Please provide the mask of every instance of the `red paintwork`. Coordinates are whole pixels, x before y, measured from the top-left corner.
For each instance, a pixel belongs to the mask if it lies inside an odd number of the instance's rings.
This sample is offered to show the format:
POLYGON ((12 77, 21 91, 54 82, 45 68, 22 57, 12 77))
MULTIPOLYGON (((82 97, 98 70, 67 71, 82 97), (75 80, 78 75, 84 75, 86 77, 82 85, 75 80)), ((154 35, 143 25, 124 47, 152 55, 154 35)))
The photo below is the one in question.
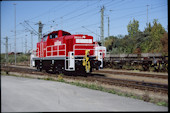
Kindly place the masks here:
POLYGON ((37 43, 37 48, 36 52, 38 57, 57 56, 55 57, 62 56, 68 56, 68 52, 72 52, 74 50, 75 53, 74 54, 75 56, 79 55, 84 56, 85 54, 85 50, 89 49, 91 49, 90 51, 90 55, 94 55, 94 50, 93 50, 96 43, 93 43, 93 37, 91 36, 79 34, 77 35, 72 35, 66 31, 58 30, 59 31, 54 31, 44 36, 47 36, 47 40, 46 41, 40 40, 42 41, 37 43), (57 38, 50 39, 50 35, 55 34, 55 33, 59 35, 58 36, 57 38), (89 41, 89 43, 81 43, 84 42, 83 38, 84 39, 87 41, 89 41), (75 50, 76 49, 85 49, 83 50, 75 50), (76 43, 76 39, 78 39, 77 43, 76 43), (78 43, 80 40, 82 42, 80 43, 78 43), (66 52, 65 54, 65 50, 66 48, 66 52), (65 34, 65 36, 62 35, 65 34), (53 51, 53 52, 50 51, 54 50, 53 51), (80 45, 77 45, 78 44, 80 45), (50 47, 51 46, 53 47, 50 47))

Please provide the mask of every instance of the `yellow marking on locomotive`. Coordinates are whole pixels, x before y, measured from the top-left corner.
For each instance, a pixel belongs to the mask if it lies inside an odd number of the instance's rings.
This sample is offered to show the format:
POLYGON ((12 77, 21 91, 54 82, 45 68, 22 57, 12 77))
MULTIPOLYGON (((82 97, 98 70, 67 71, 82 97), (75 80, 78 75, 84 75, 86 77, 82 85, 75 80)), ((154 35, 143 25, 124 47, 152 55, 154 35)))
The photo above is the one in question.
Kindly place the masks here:
POLYGON ((86 50, 85 53, 85 57, 83 59, 83 66, 85 66, 85 70, 88 74, 90 71, 90 61, 89 60, 90 50, 86 50))

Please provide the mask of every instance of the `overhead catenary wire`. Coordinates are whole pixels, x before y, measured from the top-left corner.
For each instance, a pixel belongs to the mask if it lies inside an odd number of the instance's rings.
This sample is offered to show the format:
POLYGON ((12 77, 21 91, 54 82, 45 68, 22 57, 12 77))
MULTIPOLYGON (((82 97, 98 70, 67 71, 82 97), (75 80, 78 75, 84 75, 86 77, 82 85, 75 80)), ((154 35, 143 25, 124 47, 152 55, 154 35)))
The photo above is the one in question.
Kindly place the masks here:
MULTIPOLYGON (((135 12, 122 16, 112 19, 111 20, 111 21, 115 20, 114 21, 121 19, 126 19, 122 17, 126 17, 135 15, 138 16, 147 14, 145 12, 147 11, 144 10, 139 11, 135 12), (138 15, 136 15, 136 14, 137 14, 138 15)), ((100 21, 92 24, 86 25, 83 26, 86 27, 90 27, 95 25, 99 25, 100 23, 100 21)), ((165 6, 165 4, 163 5, 157 6, 152 8, 151 11, 151 13, 153 9, 157 9, 157 8, 165 6)), ((82 27, 78 27, 74 29, 71 29, 71 31, 73 31, 81 28, 82 27)), ((105 23, 108 21, 103 22, 105 23)))
MULTIPOLYGON (((50 12, 52 10, 56 8, 58 8, 58 4, 57 6, 51 8, 47 11, 39 15, 29 19, 27 19, 27 21, 32 20, 39 17, 46 16, 46 14, 50 12)), ((64 8, 65 6, 61 7, 60 6, 58 10, 64 8)), ((65 3, 65 5, 66 5, 66 4, 65 3)), ((62 6, 62 5, 61 4, 61 6, 62 6)))
POLYGON ((31 33, 32 32, 37 35, 38 35, 38 32, 33 28, 29 25, 27 21, 23 21, 32 29, 31 33))
MULTIPOLYGON (((141 11, 133 12, 133 13, 122 16, 112 19, 112 21, 115 20, 121 19, 122 18, 123 20, 123 17, 132 16, 136 14, 138 14, 135 16, 138 16, 146 14, 145 12, 147 11, 141 10, 141 11)), ((153 8, 150 12, 152 12, 153 9, 157 9, 159 7, 157 7, 153 8)), ((161 7, 166 6, 164 5, 160 5, 162 6, 158 6, 161 7)))
MULTIPOLYGON (((142 13, 146 11, 142 10, 140 11, 135 12, 125 15, 112 19, 113 20, 117 20, 121 18, 123 19, 123 17, 132 16, 135 14, 142 15, 138 13, 141 13, 142 11, 142 13)), ((99 22, 97 23, 86 25, 86 27, 89 26, 95 25, 101 23, 99 22)), ((152 10, 158 8, 158 7, 162 7, 166 5, 162 5, 157 7, 152 8, 152 10)), ((106 21, 105 22, 106 24, 106 21)))
MULTIPOLYGON (((76 10, 71 11, 68 13, 62 16, 52 19, 51 21, 56 21, 54 20, 62 18, 66 16, 68 17, 68 16, 78 12, 84 9, 86 9, 91 6, 95 5, 95 3, 87 6, 82 7, 81 5, 80 7, 75 9, 76 10)), ((65 23, 66 21, 67 20, 78 17, 77 14, 75 15, 77 16, 71 16, 73 17, 66 18, 65 23)), ((88 12, 87 10, 86 12, 79 14, 78 13, 79 16, 83 15, 83 14, 88 12)), ((97 2, 96 1, 96 3, 97 3, 97 2)), ((90 11, 91 11, 91 10, 90 9, 90 11)))
MULTIPOLYGON (((94 23, 86 26, 86 27, 89 26, 95 25, 101 22, 96 22, 98 23, 94 23)), ((74 17, 70 18, 67 20, 71 19, 76 18, 74 17)), ((119 2, 121 1, 117 2, 117 3, 121 3, 119 2)), ((123 0, 120 2, 125 1, 123 0)), ((75 16, 77 17, 79 16, 75 16)), ((113 1, 112 0, 112 2, 113 2, 113 1)), ((108 1, 108 3, 109 3, 109 2, 108 1)), ((97 14, 97 13, 96 12, 96 14, 97 14)), ((67 21, 67 23, 68 23, 68 22, 67 21)))
POLYGON ((127 0, 123 0, 119 1, 119 0, 115 2, 117 3, 108 4, 110 5, 105 5, 105 7, 109 7, 111 6, 114 7, 112 6, 116 7, 113 5, 119 6, 120 4, 118 3, 121 3, 127 0))
MULTIPOLYGON (((120 25, 112 27, 110 30, 117 28, 121 28, 125 26, 124 24, 122 25, 120 25)), ((163 17, 161 18, 156 18, 160 20, 163 19, 168 19, 168 17, 163 17)), ((145 19, 144 21, 140 21, 140 23, 138 24, 146 22, 145 19)), ((147 20, 151 20, 149 21, 156 19, 154 18, 150 19, 147 20)))
POLYGON ((100 37, 102 35, 99 35, 92 31, 83 26, 81 27, 87 30, 96 35, 100 37))
MULTIPOLYGON (((80 14, 76 16, 68 18, 67 19, 67 20, 71 21, 70 20, 83 15, 88 13, 88 11, 85 12, 80 14)), ((76 13, 77 11, 81 11, 79 10, 75 9, 77 10, 73 10, 72 12, 76 13)), ((108 4, 109 2, 109 4, 115 0, 111 0, 113 1, 110 1, 104 4, 108 4)), ((70 13, 66 16, 73 14, 74 13, 70 13)), ((90 5, 88 5, 88 7, 94 5, 92 4, 90 5)), ((69 22, 65 20, 65 22, 63 23, 69 22)), ((62 16, 63 18, 66 14, 62 16)), ((124 0, 120 1, 122 2, 124 0)), ((51 20, 54 21, 54 19, 51 20)), ((83 9, 82 7, 81 10, 83 9)), ((58 24, 60 24, 59 22, 58 24)), ((98 2, 98 1, 97 0, 97 2, 98 2)), ((58 16, 58 18, 59 18, 59 17, 58 16)))
MULTIPOLYGON (((86 11, 75 16, 74 16, 64 19, 64 23, 69 22, 66 20, 69 20, 70 22, 70 20, 81 16, 89 13, 90 11, 90 13, 94 11, 91 9, 87 11, 86 11)), ((90 4, 92 5, 88 5, 89 8, 91 6, 95 4, 90 4)), ((61 23, 56 23, 59 25, 61 25, 61 23)), ((71 12, 69 15, 72 14, 71 12)), ((76 10, 79 11, 81 10, 76 10)), ((83 9, 83 8, 82 7, 82 9, 83 9)), ((67 16, 68 16, 68 15, 67 14, 67 16)), ((59 18, 59 17, 58 16, 58 18, 59 18)), ((54 22, 54 19, 53 20, 54 22)))
MULTIPOLYGON (((63 16, 61 16, 51 20, 52 21, 54 21, 56 19, 61 19, 59 18, 67 16, 68 18, 68 16, 73 14, 77 12, 78 11, 82 11, 80 10, 86 9, 91 6, 95 5, 95 3, 92 4, 84 7, 85 8, 80 7, 80 9, 77 9, 73 11, 70 11, 74 13, 68 13, 66 16, 66 14, 63 16)), ((83 15, 87 13, 88 13, 88 11, 85 12, 80 14, 79 14, 75 16, 73 16, 69 18, 66 19, 69 20, 83 15)), ((90 13, 91 12, 95 9, 90 9, 92 10, 89 10, 90 13)), ((65 24, 67 22, 69 22, 65 20, 65 24)), ((108 2, 106 3, 110 3, 110 1, 108 2)), ((111 1, 112 3, 113 1, 114 0, 111 1)), ((99 1, 95 2, 98 3, 98 2, 99 1)), ((59 22, 58 24, 60 24, 59 22)))

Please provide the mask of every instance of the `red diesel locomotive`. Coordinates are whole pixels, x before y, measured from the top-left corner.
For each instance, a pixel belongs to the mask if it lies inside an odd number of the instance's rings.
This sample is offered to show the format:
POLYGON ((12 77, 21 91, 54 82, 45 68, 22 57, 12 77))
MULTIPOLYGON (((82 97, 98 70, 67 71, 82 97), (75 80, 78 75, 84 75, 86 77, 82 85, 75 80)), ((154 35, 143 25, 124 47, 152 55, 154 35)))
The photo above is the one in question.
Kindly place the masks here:
POLYGON ((54 31, 46 35, 44 35, 41 41, 37 43, 37 46, 36 51, 31 54, 31 66, 35 67, 40 71, 43 69, 47 71, 50 71, 62 73, 68 71, 73 71, 78 72, 79 70, 82 74, 83 72, 88 73, 92 72, 92 68, 98 69, 103 68, 103 60, 106 54, 106 47, 100 46, 96 43, 98 42, 93 42, 93 37, 91 36, 80 34, 72 35, 68 32, 61 30, 57 30, 59 31, 54 31))

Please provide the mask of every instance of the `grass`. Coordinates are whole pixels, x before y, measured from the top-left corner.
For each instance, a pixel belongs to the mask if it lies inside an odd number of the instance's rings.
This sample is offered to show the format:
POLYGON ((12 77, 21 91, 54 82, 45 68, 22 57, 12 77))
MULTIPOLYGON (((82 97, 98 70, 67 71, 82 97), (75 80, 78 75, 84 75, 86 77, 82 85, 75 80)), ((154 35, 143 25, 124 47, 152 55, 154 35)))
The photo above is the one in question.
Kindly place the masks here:
POLYGON ((156 105, 163 106, 168 106, 168 103, 164 102, 159 102, 155 104, 158 104, 156 105))
MULTIPOLYGON (((19 54, 18 56, 17 54, 16 61, 18 63, 23 63, 21 62, 25 63, 23 62, 29 62, 30 58, 30 55, 28 54, 19 54)), ((12 55, 8 55, 8 63, 11 64, 15 63, 15 55, 14 54, 12 55)), ((6 54, 1 54, 1 63, 5 63, 6 62, 5 55, 6 54)))
MULTIPOLYGON (((150 102, 160 106, 166 106, 167 108, 168 104, 167 102, 159 101, 158 101, 148 97, 147 94, 145 94, 142 96, 137 96, 133 94, 129 93, 122 92, 114 90, 115 89, 110 89, 103 87, 99 85, 93 84, 94 83, 90 84, 77 82, 69 82, 63 79, 63 75, 61 74, 57 76, 57 79, 56 79, 52 77, 48 77, 44 78, 36 77, 38 79, 45 80, 54 81, 61 82, 69 84, 74 85, 81 87, 87 88, 95 90, 97 90, 109 93, 118 95, 119 96, 129 97, 132 98, 146 101, 146 102, 150 102), (146 99, 147 97, 147 100, 146 99)), ((23 76, 21 77, 32 78, 36 78, 32 76, 23 75, 19 75, 11 74, 10 75, 18 77, 19 77, 23 76)), ((4 72, 1 72, 1 74, 6 75, 8 75, 4 72)))

